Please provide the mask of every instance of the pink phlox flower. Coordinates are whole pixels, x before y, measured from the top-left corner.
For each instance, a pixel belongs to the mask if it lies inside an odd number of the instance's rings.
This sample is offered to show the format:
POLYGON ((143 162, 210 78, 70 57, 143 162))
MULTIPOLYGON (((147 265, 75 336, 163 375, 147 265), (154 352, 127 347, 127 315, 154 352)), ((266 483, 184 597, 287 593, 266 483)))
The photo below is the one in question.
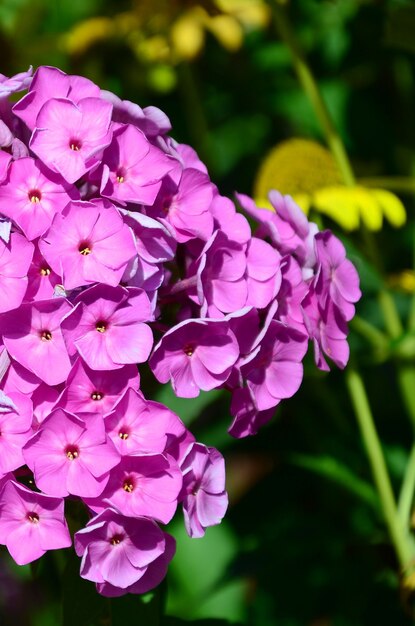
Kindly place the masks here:
MULTIPOLYGON (((42 380, 15 360, 9 358, 9 363, 6 370, 1 377, 1 387, 7 395, 11 391, 17 391, 26 395, 31 396, 34 391, 41 383, 42 380)), ((9 356, 5 350, 1 354, 0 361, 2 361, 5 355, 9 356)))
POLYGON ((110 412, 120 397, 129 388, 139 389, 140 379, 136 365, 126 365, 120 369, 108 371, 97 371, 93 370, 79 358, 75 363, 68 376, 65 388, 59 400, 59 406, 70 412, 80 415, 84 413, 98 413, 102 415, 110 412))
POLYGON ((103 285, 96 285, 83 292, 75 301, 76 306, 63 322, 63 329, 65 340, 69 351, 73 356, 77 351, 90 368, 97 370, 107 370, 118 369, 127 364, 145 363, 153 346, 153 338, 151 329, 143 322, 152 320, 151 305, 145 292, 136 288, 111 287, 103 285))
POLYGON ((22 72, 15 75, 9 78, 2 74, 0 74, 0 98, 6 98, 12 94, 25 90, 31 83, 33 69, 31 65, 26 72, 22 72))
POLYGON ((56 406, 58 400, 63 390, 64 386, 63 384, 55 386, 46 385, 46 384, 42 382, 33 393, 31 397, 33 404, 33 426, 34 430, 38 430, 39 426, 49 415, 56 406))
POLYGON ((62 277, 57 274, 53 271, 40 252, 38 246, 36 246, 31 264, 28 271, 28 283, 27 290, 24 297, 24 301, 28 302, 40 300, 46 300, 51 299, 54 295, 56 286, 62 283, 62 277))
POLYGON ((271 420, 274 414, 274 408, 263 411, 258 411, 253 397, 248 388, 235 388, 232 393, 232 399, 230 411, 234 419, 228 430, 229 434, 236 438, 241 438, 257 434, 260 428, 271 420))
POLYGON ((346 257, 346 252, 344 246, 329 230, 316 234, 315 241, 317 260, 320 265, 316 285, 316 292, 321 300, 324 309, 327 297, 330 297, 341 312, 346 321, 350 321, 354 315, 355 309, 354 304, 361 298, 361 292, 359 286, 359 276, 353 264, 346 257))
POLYGON ((18 225, 29 240, 33 240, 43 234, 49 227, 55 214, 60 212, 71 199, 77 199, 79 194, 76 188, 68 185, 60 176, 51 172, 47 172, 40 161, 27 157, 13 162, 9 169, 7 179, 0 189, 0 213, 10 218, 18 225))
POLYGON ((154 206, 154 215, 171 226, 179 243, 183 243, 195 238, 207 241, 213 233, 213 217, 210 211, 210 207, 215 189, 208 175, 196 169, 188 169, 183 171, 178 187, 172 183, 163 188, 154 206))
POLYGON ((33 411, 32 406, 32 402, 29 397, 17 392, 11 392, 7 395, 0 391, 0 476, 17 469, 25 463, 22 454, 22 447, 31 436, 32 416, 33 411))
POLYGON ((45 66, 41 66, 36 71, 31 82, 29 92, 14 105, 13 112, 17 117, 24 121, 30 130, 35 129, 37 116, 43 105, 49 100, 55 98, 69 98, 76 103, 81 99, 88 97, 93 97, 98 98, 100 94, 100 88, 86 78, 79 76, 69 76, 57 68, 45 66))
POLYGON ((55 385, 65 381, 71 368, 70 360, 61 331, 61 319, 73 308, 64 298, 56 298, 22 305, 18 310, 5 314, 0 321, 0 326, 6 348, 10 355, 22 365, 49 385, 55 385))
POLYGON ((184 168, 189 168, 196 169, 205 174, 208 174, 208 170, 206 166, 200 159, 196 151, 189 145, 175 142, 175 146, 176 152, 179 156, 181 161, 184 168))
POLYGON ((71 539, 64 515, 64 503, 63 499, 35 492, 14 481, 7 481, 0 495, 0 543, 6 546, 10 554, 18 565, 25 565, 39 558, 49 550, 71 547, 71 539))
POLYGON ((0 183, 1 183, 6 179, 9 165, 10 165, 12 159, 11 155, 7 153, 2 150, 0 150, 0 183))
POLYGON ((149 363, 152 370, 159 382, 165 383, 170 380, 175 393, 180 397, 198 397, 200 390, 207 391, 220 386, 225 383, 239 355, 238 343, 227 322, 199 319, 201 320, 186 320, 167 331, 155 349, 149 363))
POLYGON ((18 233, 11 233, 9 242, 7 243, 0 239, 0 288, 2 296, 0 300, 0 313, 6 312, 16 308, 22 303, 26 290, 28 282, 27 274, 34 252, 34 246, 18 233))
POLYGON ((303 301, 302 306, 304 313, 305 325, 314 345, 314 354, 316 366, 323 371, 329 371, 330 369, 323 355, 326 354, 339 368, 343 369, 346 365, 349 359, 350 350, 347 341, 348 328, 344 317, 338 307, 328 298, 325 307, 321 306, 320 299, 312 286, 309 292, 303 301))
POLYGON ((111 144, 105 151, 103 157, 103 170, 100 190, 102 195, 123 204, 130 202, 138 204, 152 205, 155 200, 161 186, 163 177, 175 167, 175 162, 158 148, 151 145, 143 133, 135 127, 129 124, 119 126, 114 132, 114 136, 111 144))
POLYGON ((218 193, 215 193, 210 209, 215 221, 215 229, 219 229, 226 234, 228 238, 241 244, 247 244, 251 237, 251 229, 248 221, 242 214, 237 212, 234 204, 229 198, 222 196, 218 193))
POLYGON ((39 243, 40 251, 53 270, 63 278, 65 288, 69 289, 98 282, 114 286, 118 284, 128 263, 136 254, 136 249, 131 229, 125 224, 115 207, 80 201, 69 203, 62 213, 56 215, 49 230, 39 243))
POLYGON ((241 371, 254 398, 259 411, 267 410, 277 405, 281 399, 288 398, 294 395, 300 386, 303 375, 303 367, 301 362, 307 350, 307 338, 304 334, 281 323, 273 320, 270 324, 261 342, 250 357, 246 360, 246 364, 241 366, 241 371))
POLYGON ((122 456, 146 453, 156 453, 164 451, 167 441, 167 430, 170 420, 170 414, 163 410, 158 411, 156 403, 152 404, 144 399, 136 390, 128 388, 119 399, 111 412, 105 418, 106 431, 117 449, 122 456))
POLYGON ((125 124, 130 124, 138 128, 149 138, 155 137, 160 134, 163 135, 171 131, 172 127, 169 119, 165 113, 156 107, 150 106, 143 109, 137 104, 127 100, 122 100, 110 91, 101 90, 101 97, 110 102, 113 106, 113 114, 112 118, 114 122, 125 124))
POLYGON ((165 540, 165 548, 163 553, 147 566, 145 572, 138 581, 126 588, 125 590, 106 582, 102 583, 97 583, 96 587, 100 594, 107 597, 118 597, 126 593, 137 594, 144 594, 158 586, 166 576, 169 564, 175 555, 176 547, 175 539, 167 533, 163 533, 165 540))
POLYGON ((78 556, 82 556, 81 569, 80 573, 82 577, 100 584, 107 584, 117 589, 116 593, 107 595, 121 595, 128 592, 129 588, 144 577, 148 569, 152 567, 166 551, 166 534, 162 532, 154 521, 145 517, 129 518, 110 508, 106 508, 103 512, 96 516, 82 529, 75 534, 75 549, 78 556))
POLYGON ((197 288, 199 300, 201 307, 201 316, 219 317, 223 314, 230 313, 243 308, 246 304, 248 295, 246 275, 247 259, 242 245, 229 239, 222 231, 216 231, 207 243, 197 263, 197 288))
POLYGON ((264 241, 253 236, 248 243, 246 252, 247 262, 246 272, 247 286, 248 291, 247 295, 246 306, 253 306, 260 309, 266 308, 276 296, 280 289, 282 281, 281 264, 281 256, 274 248, 264 241))
POLYGON ((86 501, 93 511, 99 511, 109 506, 114 507, 124 515, 130 517, 145 516, 166 524, 171 520, 176 510, 178 497, 182 486, 182 474, 175 460, 171 457, 160 454, 138 455, 124 456, 119 464, 112 470, 108 484, 102 495, 95 499, 86 501))
POLYGON ((60 174, 70 183, 76 182, 93 167, 98 163, 93 157, 110 144, 112 136, 111 118, 112 112, 112 106, 100 98, 88 97, 79 100, 77 104, 68 99, 62 98, 53 98, 45 102, 38 114, 35 128, 32 135, 29 146, 47 167, 60 174))
MULTIPOLYGON (((14 138, 13 134, 7 125, 4 121, 0 119, 0 148, 6 148, 10 147, 12 143, 14 138)), ((1 155, 2 154, 11 158, 11 155, 1 151, 1 155)), ((0 182, 4 181, 5 175, 3 179, 0 173, 0 182)))
POLYGON ((119 463, 120 457, 114 446, 106 435, 102 418, 89 416, 85 421, 58 407, 42 423, 38 431, 27 443, 23 449, 23 455, 27 464, 33 472, 37 487, 51 496, 66 496, 70 494, 82 497, 92 498, 100 495, 108 483, 110 469, 119 463))
POLYGON ((228 505, 228 498, 225 488, 225 465, 223 457, 215 448, 207 447, 199 443, 193 443, 181 464, 181 469, 183 473, 182 503, 186 529, 190 537, 203 537, 206 528, 220 523, 226 512, 228 505))
POLYGON ((304 281, 301 269, 294 257, 288 255, 283 258, 281 263, 282 279, 281 287, 277 295, 278 309, 275 317, 289 326, 295 328, 301 332, 306 333, 304 322, 303 312, 301 304, 309 289, 309 285, 304 281))

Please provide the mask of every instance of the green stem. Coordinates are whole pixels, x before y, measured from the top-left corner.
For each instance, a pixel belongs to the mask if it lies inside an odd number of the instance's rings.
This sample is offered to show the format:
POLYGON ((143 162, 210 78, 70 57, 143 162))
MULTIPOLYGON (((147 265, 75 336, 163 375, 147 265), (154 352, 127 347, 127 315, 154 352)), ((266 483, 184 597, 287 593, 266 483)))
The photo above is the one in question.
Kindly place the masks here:
POLYGON ((390 480, 383 453, 375 425, 362 378, 356 370, 349 368, 346 374, 346 382, 366 450, 370 463, 374 481, 380 500, 384 518, 402 570, 406 570, 413 556, 412 547, 408 533, 401 523, 390 480))
POLYGON ((355 186, 355 177, 347 154, 342 141, 332 121, 330 113, 317 85, 313 75, 304 57, 298 42, 287 17, 284 8, 280 6, 278 2, 274 2, 274 15, 276 26, 283 41, 285 42, 291 53, 294 67, 301 85, 308 96, 325 134, 327 142, 341 172, 346 186, 355 186))
POLYGON ((372 324, 368 322, 364 319, 356 315, 351 322, 351 327, 363 337, 369 341, 377 350, 381 349, 386 350, 389 342, 387 337, 384 333, 379 330, 372 324))
POLYGON ((398 509, 401 523, 404 528, 408 528, 409 524, 414 496, 415 486, 415 443, 411 450, 402 484, 398 502, 398 509))
POLYGON ((397 338, 401 336, 403 332, 403 327, 392 296, 389 292, 382 288, 378 295, 379 304, 383 314, 386 329, 391 338, 397 338))
POLYGON ((411 419, 414 430, 415 430, 415 366, 410 364, 399 364, 397 374, 398 382, 405 407, 411 419))

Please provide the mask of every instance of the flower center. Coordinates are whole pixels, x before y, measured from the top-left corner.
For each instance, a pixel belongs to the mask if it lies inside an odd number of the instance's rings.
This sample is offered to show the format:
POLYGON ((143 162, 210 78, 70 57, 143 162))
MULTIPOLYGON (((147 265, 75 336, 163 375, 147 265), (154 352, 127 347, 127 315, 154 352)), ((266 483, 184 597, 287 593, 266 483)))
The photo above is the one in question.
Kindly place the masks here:
POLYGON ((91 399, 95 401, 99 401, 103 399, 104 394, 98 391, 94 391, 91 395, 91 399))
POLYGON ((110 540, 110 544, 113 546, 119 545, 123 540, 124 539, 124 535, 120 534, 115 534, 110 540))
POLYGON ((119 438, 125 441, 126 440, 129 438, 129 434, 128 430, 124 427, 123 426, 118 434, 119 438))
POLYGON ((72 151, 78 151, 80 150, 82 146, 82 142, 79 139, 73 138, 69 140, 69 146, 72 151))
POLYGON ((126 171, 124 167, 119 167, 116 172, 116 182, 121 183, 122 183, 125 181, 126 175, 126 171))
POLYGON ((193 355, 195 348, 196 347, 192 344, 186 344, 183 349, 184 353, 189 357, 193 355))
POLYGON ((39 515, 35 512, 32 511, 27 513, 26 518, 30 523, 35 524, 39 523, 39 515))
POLYGON ((51 269, 48 267, 44 267, 40 268, 39 272, 41 276, 49 276, 51 273, 51 269))
POLYGON ((42 341, 50 341, 52 338, 52 333, 48 330, 43 330, 42 332, 41 330, 40 336, 42 341))
POLYGON ((33 189, 28 192, 28 197, 31 203, 38 203, 41 201, 42 195, 39 189, 33 189))
POLYGON ((104 333, 107 329, 107 324, 105 321, 101 321, 101 320, 96 323, 96 330, 101 333, 104 333))
POLYGON ((123 483, 123 489, 128 493, 134 492, 133 491, 135 487, 135 482, 132 476, 129 477, 125 478, 124 482, 123 483))
POLYGON ((90 243, 88 242, 81 242, 78 248, 78 250, 80 254, 85 256, 89 255, 92 251, 92 247, 90 243))
POLYGON ((69 445, 65 448, 65 452, 66 456, 69 460, 74 460, 79 457, 79 448, 75 445, 69 445))

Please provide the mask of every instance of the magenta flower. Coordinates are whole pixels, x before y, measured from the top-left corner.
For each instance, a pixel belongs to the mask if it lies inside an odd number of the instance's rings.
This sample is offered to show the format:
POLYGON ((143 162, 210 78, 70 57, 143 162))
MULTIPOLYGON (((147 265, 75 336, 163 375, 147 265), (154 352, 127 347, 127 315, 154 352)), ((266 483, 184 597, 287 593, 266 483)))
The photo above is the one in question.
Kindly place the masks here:
POLYGON ((232 423, 228 430, 229 434, 236 438, 241 438, 257 434, 260 428, 271 420, 274 414, 274 408, 263 411, 258 411, 255 405, 253 397, 247 388, 236 388, 232 394, 232 400, 230 412, 234 418, 232 423))
POLYGON ((71 202, 62 213, 56 215, 48 232, 39 242, 40 251, 52 269, 59 275, 63 277, 64 287, 69 289, 98 282, 114 286, 119 283, 129 260, 137 254, 131 230, 126 226, 117 210, 112 206, 83 202, 71 202))
POLYGON ((51 299, 54 295, 55 289, 57 285, 62 283, 62 277, 57 274, 53 271, 39 251, 38 247, 36 247, 34 253, 32 261, 28 271, 28 284, 26 293, 24 298, 26 302, 51 299))
POLYGON ((176 549, 176 543, 174 538, 167 533, 163 533, 165 541, 165 548, 163 553, 147 566, 145 572, 138 581, 128 587, 124 590, 114 586, 107 582, 101 583, 97 583, 97 589, 100 594, 107 597, 118 597, 126 593, 137 594, 144 594, 158 586, 166 576, 169 563, 174 557, 176 549))
POLYGON ((2 183, 6 178, 8 170, 8 168, 12 159, 11 155, 1 150, 0 151, 0 183, 2 183))
POLYGON ((0 213, 10 218, 18 225, 29 240, 33 240, 43 234, 49 227, 55 214, 60 212, 71 199, 77 199, 79 194, 76 188, 68 185, 60 176, 46 171, 41 162, 30 158, 22 158, 12 163, 9 169, 7 181, 0 188, 0 213))
POLYGON ((41 557, 46 551, 50 550, 70 547, 72 542, 64 516, 64 500, 32 491, 13 481, 7 481, 0 494, 0 543, 6 546, 16 563, 22 566, 41 557))
POLYGON ((69 98, 76 103, 82 98, 91 97, 99 98, 100 94, 100 88, 86 78, 79 76, 68 76, 58 68, 43 66, 37 69, 30 84, 29 92, 14 105, 13 109, 13 113, 18 117, 25 122, 29 129, 33 130, 36 125, 37 116, 43 105, 49 100, 55 98, 69 98))
POLYGON ((23 366, 28 369, 46 383, 52 385, 58 384, 64 381, 69 373, 71 365, 61 331, 61 320, 71 309, 71 305, 64 299, 59 298, 22 305, 16 312, 6 314, 1 321, 1 330, 6 348, 10 355, 23 366))
POLYGON ((354 304, 361 298, 361 292, 359 286, 359 276, 354 266, 346 257, 346 252, 344 247, 340 240, 329 231, 325 231, 315 235, 315 243, 317 260, 320 265, 320 269, 316 286, 316 291, 319 295, 323 308, 326 303, 325 298, 329 295, 332 300, 341 312, 347 322, 354 316, 355 309, 354 304))
POLYGON ((101 194, 105 197, 111 198, 123 204, 127 202, 149 205, 153 204, 161 185, 162 179, 175 166, 175 162, 156 147, 152 146, 141 131, 130 125, 121 125, 115 130, 112 143, 105 151, 103 157, 104 166, 101 184, 101 194))
POLYGON ((47 167, 60 174, 70 183, 76 182, 98 162, 93 157, 111 143, 112 134, 111 121, 112 106, 107 102, 99 98, 88 97, 82 99, 76 104, 69 99, 61 98, 52 98, 46 101, 40 110, 36 120, 36 126, 29 144, 31 148, 47 167))
POLYGON ((85 413, 98 413, 102 415, 110 412, 115 404, 128 388, 139 389, 140 378, 136 366, 129 365, 113 371, 96 371, 89 368, 79 357, 73 367, 67 379, 65 389, 59 400, 59 406, 78 415, 85 413))
POLYGON ((0 476, 19 468, 24 462, 22 451, 23 446, 31 436, 32 416, 33 415, 32 402, 30 398, 17 392, 10 392, 7 396, 0 390, 0 398, 1 402, 0 409, 0 476))
POLYGON ((247 265, 246 255, 241 244, 231 240, 221 231, 216 231, 207 243, 199 259, 197 272, 198 280, 197 288, 200 302, 202 306, 201 314, 205 316, 208 310, 211 317, 219 317, 221 313, 230 313, 242 308, 246 305, 248 294, 248 288, 245 276, 247 265))
POLYGON ((262 309, 268 306, 276 296, 281 286, 282 279, 281 268, 281 257, 278 252, 267 243, 253 236, 247 245, 247 267, 246 271, 247 285, 247 295, 246 306, 252 306, 262 309))
POLYGON ((62 409, 58 408, 52 412, 48 418, 43 421, 37 433, 28 441, 23 450, 23 455, 27 464, 33 472, 37 486, 46 493, 53 496, 77 495, 83 497, 96 497, 101 494, 108 482, 109 472, 119 461, 120 457, 112 443, 106 436, 103 423, 100 417, 90 417, 85 421, 62 409))
POLYGON ((173 228, 177 241, 181 243, 197 238, 207 241, 213 233, 213 217, 209 210, 211 205, 215 188, 207 175, 196 169, 184 169, 177 191, 175 188, 170 194, 168 189, 162 194, 156 206, 160 205, 159 214, 173 228))
POLYGON ((300 386, 303 375, 303 367, 301 362, 307 350, 307 337, 298 331, 290 328, 279 322, 272 321, 263 339, 252 355, 246 359, 246 364, 241 366, 241 372, 246 379, 248 387, 259 411, 267 410, 277 405, 281 399, 293 396, 300 386))
MULTIPOLYGON (((129 518, 124 516, 112 509, 106 509, 90 521, 85 528, 75 533, 75 548, 78 556, 82 556, 81 569, 81 577, 102 584, 107 584, 118 590, 113 594, 104 595, 121 595, 128 592, 130 587, 142 579, 148 571, 166 551, 166 541, 167 535, 163 533, 154 521, 145 517, 129 518)), ((146 591, 153 587, 148 584, 146 591)))
POLYGON ((223 456, 214 448, 209 448, 199 443, 193 443, 181 464, 183 475, 182 503, 186 529, 190 537, 203 537, 206 528, 220 523, 226 512, 228 504, 228 498, 225 488, 225 466, 223 456))
POLYGON ((102 285, 98 285, 85 291, 77 298, 75 307, 63 322, 63 330, 66 343, 71 354, 78 352, 90 368, 97 370, 107 370, 118 369, 127 364, 141 363, 147 360, 153 344, 152 333, 148 325, 142 322, 152 319, 151 307, 147 295, 140 289, 134 288, 110 287, 102 285))
POLYGON ((234 335, 225 321, 201 320, 187 320, 177 325, 166 333, 156 347, 150 360, 150 366, 155 376, 160 382, 166 383, 169 379, 177 396, 190 398, 198 396, 201 389, 205 391, 216 388, 225 383, 233 367, 239 356, 238 344, 234 335))
POLYGON ((34 252, 34 246, 30 243, 21 235, 17 233, 11 233, 9 244, 7 244, 0 238, 0 287, 2 295, 0 299, 0 313, 6 312, 16 308, 21 304, 28 284, 27 274, 34 252))
POLYGON ((163 452, 167 442, 167 430, 170 420, 169 412, 162 410, 157 411, 157 404, 146 401, 143 396, 133 389, 129 388, 120 398, 113 410, 105 419, 106 430, 118 451, 122 456, 138 454, 163 452))
POLYGON ((108 506, 112 506, 128 517, 146 516, 166 524, 171 520, 176 510, 178 497, 182 486, 182 474, 177 464, 172 457, 167 457, 161 454, 149 454, 141 456, 135 455, 123 457, 118 466, 113 469, 107 487, 99 498, 87 501, 92 509, 99 511, 108 506))

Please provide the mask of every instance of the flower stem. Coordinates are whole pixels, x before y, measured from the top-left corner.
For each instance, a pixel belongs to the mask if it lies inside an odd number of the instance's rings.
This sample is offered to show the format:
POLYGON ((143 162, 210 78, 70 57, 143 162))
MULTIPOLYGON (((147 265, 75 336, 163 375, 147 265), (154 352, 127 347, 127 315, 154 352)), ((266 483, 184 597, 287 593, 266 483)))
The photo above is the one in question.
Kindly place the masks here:
POLYGON ((274 17, 276 26, 282 40, 284 41, 291 53, 294 67, 301 85, 308 96, 325 134, 327 142, 340 170, 346 185, 352 187, 355 183, 355 177, 347 154, 342 141, 333 123, 330 113, 322 96, 312 73, 304 57, 299 44, 288 19, 284 8, 276 1, 274 4, 274 17))
POLYGON ((398 502, 398 509, 401 523, 404 528, 408 528, 412 507, 415 488, 415 443, 411 450, 402 484, 398 502))
POLYGON ((373 418, 363 381, 358 371, 349 368, 346 374, 346 382, 370 463, 374 481, 380 500, 385 521, 401 568, 405 571, 413 556, 413 552, 409 535, 401 522, 380 442, 373 418))

